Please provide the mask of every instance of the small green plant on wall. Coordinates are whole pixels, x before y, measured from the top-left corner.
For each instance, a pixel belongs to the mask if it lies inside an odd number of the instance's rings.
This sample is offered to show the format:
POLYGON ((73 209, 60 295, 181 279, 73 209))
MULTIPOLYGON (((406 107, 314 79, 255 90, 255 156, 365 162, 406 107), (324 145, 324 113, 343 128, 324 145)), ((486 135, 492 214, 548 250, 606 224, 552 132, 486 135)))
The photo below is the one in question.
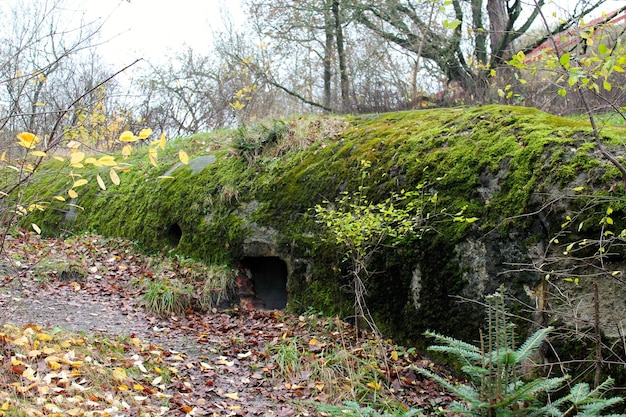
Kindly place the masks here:
MULTIPOLYGON (((376 327, 366 306, 367 283, 372 274, 368 267, 372 258, 383 246, 397 243, 410 234, 424 232, 427 227, 425 222, 426 216, 423 210, 426 199, 436 199, 436 195, 432 196, 426 194, 423 188, 413 191, 403 191, 391 194, 385 201, 377 203, 370 201, 367 196, 367 189, 362 183, 354 194, 344 192, 338 200, 333 203, 325 200, 322 205, 316 205, 315 212, 317 222, 325 227, 328 233, 327 240, 337 245, 342 249, 349 264, 354 302, 355 319, 358 332, 358 320, 364 320, 374 331, 376 327)), ((366 177, 371 164, 369 161, 361 161, 362 179, 366 177)))
MULTIPOLYGON (((358 329, 359 320, 364 320, 370 328, 376 332, 376 327, 366 305, 367 290, 368 282, 373 273, 369 268, 372 257, 385 246, 393 246, 412 236, 421 236, 429 230, 433 220, 441 215, 445 215, 445 210, 436 211, 437 194, 428 193, 424 182, 413 190, 403 190, 392 193, 384 201, 374 202, 367 197, 367 188, 364 184, 372 162, 361 160, 361 184, 355 193, 344 192, 335 202, 326 201, 315 206, 316 221, 325 228, 328 234, 327 241, 337 245, 344 254, 344 260, 348 262, 354 299, 355 321, 358 329)), ((453 217, 451 221, 472 223, 479 219, 465 217, 462 210, 453 217)))

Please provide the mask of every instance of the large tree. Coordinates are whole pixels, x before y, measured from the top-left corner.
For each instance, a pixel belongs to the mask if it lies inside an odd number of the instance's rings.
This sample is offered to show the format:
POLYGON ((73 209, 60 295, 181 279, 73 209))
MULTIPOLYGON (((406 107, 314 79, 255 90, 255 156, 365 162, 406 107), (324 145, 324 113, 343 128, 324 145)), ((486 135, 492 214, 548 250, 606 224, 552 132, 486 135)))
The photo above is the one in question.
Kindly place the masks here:
POLYGON ((502 67, 517 48, 531 50, 551 35, 573 27, 584 18, 604 4, 608 0, 579 0, 545 36, 522 45, 519 40, 534 27, 542 9, 546 8, 548 2, 541 0, 527 2, 519 0, 349 0, 354 19, 377 35, 434 64, 448 82, 458 86, 466 93, 477 99, 484 98, 487 91, 489 77, 493 70, 502 67))
POLYGON ((346 0, 301 0, 289 1, 247 0, 249 15, 255 29, 263 44, 263 50, 255 54, 254 68, 262 74, 269 84, 315 108, 340 112, 386 111, 407 108, 418 102, 427 83, 419 83, 420 78, 425 80, 423 68, 414 56, 381 37, 373 36, 354 23, 352 3, 346 0))

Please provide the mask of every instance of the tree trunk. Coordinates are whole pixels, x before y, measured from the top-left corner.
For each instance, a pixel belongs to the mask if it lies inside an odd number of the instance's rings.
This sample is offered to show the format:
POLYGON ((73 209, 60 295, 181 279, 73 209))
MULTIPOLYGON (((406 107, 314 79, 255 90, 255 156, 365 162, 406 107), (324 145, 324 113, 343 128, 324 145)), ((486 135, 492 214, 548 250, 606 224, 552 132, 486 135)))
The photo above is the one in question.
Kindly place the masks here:
POLYGON ((325 7, 324 14, 325 44, 323 67, 323 105, 329 109, 331 106, 331 92, 332 70, 333 40, 334 42, 334 27, 330 11, 325 7))
POLYGON ((508 23, 508 14, 506 8, 506 0, 488 0, 487 5, 487 11, 489 23, 489 33, 492 53, 499 54, 497 61, 501 61, 506 58, 507 53, 510 51, 510 47, 501 49, 501 43, 505 37, 508 23))
POLYGON ((350 108, 349 89, 349 80, 348 76, 343 34, 341 14, 339 0, 332 0, 332 12, 334 17, 336 41, 338 58, 339 63, 340 81, 342 101, 342 110, 346 111, 350 108))

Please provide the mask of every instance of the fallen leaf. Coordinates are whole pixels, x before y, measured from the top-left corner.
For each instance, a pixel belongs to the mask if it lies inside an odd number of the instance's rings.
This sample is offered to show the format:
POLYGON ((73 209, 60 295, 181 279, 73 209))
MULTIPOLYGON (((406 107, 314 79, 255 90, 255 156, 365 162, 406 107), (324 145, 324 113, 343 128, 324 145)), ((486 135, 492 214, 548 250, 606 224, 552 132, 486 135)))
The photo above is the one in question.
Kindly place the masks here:
POLYGON ((236 393, 227 393, 222 396, 233 400, 239 400, 238 394, 236 393))

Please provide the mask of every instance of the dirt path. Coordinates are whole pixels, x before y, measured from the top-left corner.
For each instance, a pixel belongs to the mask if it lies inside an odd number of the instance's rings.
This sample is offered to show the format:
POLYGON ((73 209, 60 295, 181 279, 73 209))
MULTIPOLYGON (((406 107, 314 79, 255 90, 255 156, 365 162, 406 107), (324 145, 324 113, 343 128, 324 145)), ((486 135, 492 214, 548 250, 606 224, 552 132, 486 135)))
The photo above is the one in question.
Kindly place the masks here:
POLYGON ((365 381, 348 381, 359 376, 333 369, 332 356, 349 355, 348 363, 371 363, 361 352, 371 341, 354 339, 348 325, 338 320, 314 315, 307 317, 290 315, 279 311, 243 311, 239 309, 205 313, 190 311, 181 316, 160 317, 145 310, 140 304, 141 294, 136 282, 144 277, 153 277, 152 260, 137 253, 131 245, 125 242, 88 236, 65 241, 41 238, 31 234, 22 234, 15 238, 9 237, 5 243, 5 261, 0 267, 0 325, 9 323, 19 327, 31 324, 52 329, 56 328, 93 335, 134 338, 164 348, 170 359, 178 361, 179 373, 169 388, 171 408, 167 415, 256 416, 319 416, 315 403, 339 402, 355 397, 350 388, 340 388, 355 383, 366 397, 378 398, 382 393, 374 378, 387 377, 385 388, 404 407, 437 407, 449 400, 432 381, 424 381, 411 369, 411 365, 432 366, 430 362, 390 344, 385 346, 383 354, 392 359, 371 372, 365 381))

